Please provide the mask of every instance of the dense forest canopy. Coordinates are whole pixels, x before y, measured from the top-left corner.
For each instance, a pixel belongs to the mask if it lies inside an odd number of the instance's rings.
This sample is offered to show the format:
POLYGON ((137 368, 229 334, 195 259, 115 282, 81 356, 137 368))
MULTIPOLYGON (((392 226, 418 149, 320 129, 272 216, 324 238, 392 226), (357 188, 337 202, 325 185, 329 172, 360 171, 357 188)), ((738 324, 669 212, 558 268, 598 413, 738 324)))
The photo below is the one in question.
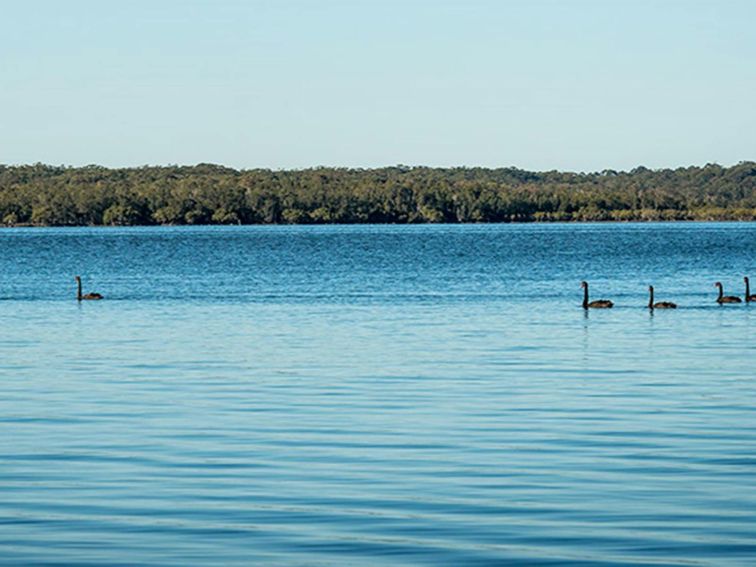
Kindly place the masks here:
POLYGON ((593 173, 531 172, 513 168, 439 168, 398 166, 373 169, 320 168, 283 171, 259 169, 240 171, 218 165, 174 166, 113 169, 98 166, 72 167, 41 165, 0 166, 0 225, 74 226, 79 225, 234 224, 312 223, 426 223, 641 220, 756 220, 756 162, 743 162, 730 168, 717 165, 656 170, 639 167, 627 172, 609 170, 593 173))

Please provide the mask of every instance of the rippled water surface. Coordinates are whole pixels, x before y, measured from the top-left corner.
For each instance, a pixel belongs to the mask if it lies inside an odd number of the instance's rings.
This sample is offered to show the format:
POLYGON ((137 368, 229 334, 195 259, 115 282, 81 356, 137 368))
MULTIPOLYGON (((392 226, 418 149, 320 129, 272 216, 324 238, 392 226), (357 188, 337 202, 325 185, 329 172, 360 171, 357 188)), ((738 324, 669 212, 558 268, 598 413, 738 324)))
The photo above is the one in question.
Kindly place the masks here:
POLYGON ((720 279, 729 293, 743 294, 743 275, 756 276, 756 224, 691 224, 277 227, 98 229, 16 229, 0 231, 0 564, 184 565, 569 564, 754 565, 756 555, 756 305, 716 306, 713 283, 720 279), (580 280, 589 279, 593 296, 615 300, 615 309, 583 313, 580 280), (678 310, 648 313, 646 288, 653 283, 659 300, 677 301, 678 310), (105 294, 105 301, 76 303, 73 277, 82 274, 85 290, 105 294))

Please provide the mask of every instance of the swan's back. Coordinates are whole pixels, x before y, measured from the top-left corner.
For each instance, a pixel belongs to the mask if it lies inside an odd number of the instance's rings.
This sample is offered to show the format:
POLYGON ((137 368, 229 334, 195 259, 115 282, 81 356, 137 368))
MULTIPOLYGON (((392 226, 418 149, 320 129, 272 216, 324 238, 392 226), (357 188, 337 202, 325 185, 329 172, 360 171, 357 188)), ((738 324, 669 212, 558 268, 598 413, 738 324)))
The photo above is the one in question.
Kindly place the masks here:
POLYGON ((99 300, 104 299, 102 295, 98 293, 89 293, 82 295, 81 299, 84 300, 99 300))

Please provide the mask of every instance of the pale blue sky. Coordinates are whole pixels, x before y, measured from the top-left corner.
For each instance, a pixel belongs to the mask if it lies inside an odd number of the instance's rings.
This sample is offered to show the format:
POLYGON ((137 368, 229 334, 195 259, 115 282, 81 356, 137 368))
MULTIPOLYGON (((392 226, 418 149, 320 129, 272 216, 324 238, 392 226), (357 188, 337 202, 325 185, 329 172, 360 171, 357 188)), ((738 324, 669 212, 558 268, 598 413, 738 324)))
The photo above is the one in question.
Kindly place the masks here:
POLYGON ((0 22, 0 163, 100 164, 110 166, 211 162, 237 167, 301 168, 319 165, 365 167, 399 164, 442 166, 516 166, 527 169, 599 170, 604 168, 667 167, 715 162, 727 165, 756 157, 756 2, 744 0, 511 0, 386 0, 376 1, 217 0, 57 1, 2 2, 0 22))

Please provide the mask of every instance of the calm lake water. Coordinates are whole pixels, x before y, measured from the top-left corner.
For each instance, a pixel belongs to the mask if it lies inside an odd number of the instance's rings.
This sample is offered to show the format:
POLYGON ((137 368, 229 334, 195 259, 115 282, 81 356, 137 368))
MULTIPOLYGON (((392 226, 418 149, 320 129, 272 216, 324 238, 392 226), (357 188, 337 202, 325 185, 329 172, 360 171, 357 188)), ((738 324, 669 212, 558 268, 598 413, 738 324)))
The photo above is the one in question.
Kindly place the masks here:
POLYGON ((756 223, 656 224, 9 229, 0 233, 0 564, 168 565, 354 564, 754 565, 756 555, 756 305, 718 306, 713 283, 722 280, 726 292, 742 295, 744 274, 756 281, 756 223), (615 300, 614 310, 583 312, 580 280, 589 279, 593 297, 615 300), (680 309, 652 314, 645 308, 648 284, 655 284, 657 300, 676 301, 680 309), (106 301, 76 303, 73 275, 82 274, 85 290, 105 294, 106 301))

